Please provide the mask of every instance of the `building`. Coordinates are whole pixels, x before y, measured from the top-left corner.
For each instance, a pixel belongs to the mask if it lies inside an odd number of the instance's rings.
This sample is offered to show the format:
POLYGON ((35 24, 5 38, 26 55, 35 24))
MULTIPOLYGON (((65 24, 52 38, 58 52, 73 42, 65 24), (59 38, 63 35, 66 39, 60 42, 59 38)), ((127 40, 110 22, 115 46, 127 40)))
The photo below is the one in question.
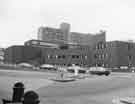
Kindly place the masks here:
POLYGON ((107 42, 106 45, 106 50, 105 50, 107 54, 108 59, 106 60, 108 61, 106 61, 109 67, 126 67, 124 66, 129 67, 135 67, 135 53, 134 55, 135 51, 135 44, 134 42, 124 41, 109 41, 111 42, 107 42))
POLYGON ((4 50, 4 48, 0 48, 0 63, 3 63, 4 59, 5 48, 4 50))
POLYGON ((43 61, 44 59, 43 63, 46 64, 61 65, 63 65, 68 66, 73 64, 81 66, 90 66, 91 64, 91 52, 90 48, 86 48, 82 47, 84 48, 77 48, 61 49, 52 49, 54 48, 50 49, 49 48, 47 49, 43 49, 43 55, 42 57, 44 58, 43 61))
POLYGON ((108 56, 106 42, 105 41, 102 41, 98 42, 95 46, 94 44, 95 48, 94 46, 92 50, 94 51, 92 51, 93 53, 93 54, 92 57, 93 55, 92 60, 93 60, 92 63, 93 61, 92 66, 99 66, 108 67, 108 59, 109 57, 108 56))
POLYGON ((40 64, 41 62, 41 49, 37 47, 27 46, 22 46, 16 45, 18 46, 14 46, 8 47, 9 48, 5 49, 4 62, 10 64, 16 64, 24 62, 27 62, 36 64, 40 64))
POLYGON ((99 33, 93 34, 87 34, 74 32, 70 32, 70 25, 66 23, 62 23, 59 29, 47 27, 40 27, 38 31, 38 39, 33 40, 29 40, 24 43, 24 46, 12 46, 7 48, 5 52, 5 62, 7 63, 11 63, 16 64, 22 62, 28 62, 42 64, 49 64, 66 65, 70 65, 74 64, 82 66, 98 66, 102 64, 98 62, 99 60, 95 58, 95 55, 99 53, 104 55, 104 51, 101 53, 101 50, 96 49, 97 45, 101 44, 106 42, 106 32, 104 31, 100 31, 99 33))
POLYGON ((101 42, 105 42, 106 40, 106 32, 105 31, 101 31, 98 33, 94 34, 86 33, 88 34, 84 33, 86 34, 83 33, 71 32, 70 36, 71 34, 70 38, 71 36, 70 41, 70 42, 79 44, 84 45, 94 46, 98 43, 101 42))
POLYGON ((106 42, 106 33, 105 31, 101 31, 98 33, 93 34, 87 33, 70 32, 70 24, 64 23, 63 22, 57 30, 57 28, 45 27, 40 27, 38 31, 38 39, 30 40, 26 41, 23 46, 12 46, 5 49, 4 60, 7 63, 11 63, 16 64, 22 62, 27 62, 39 65, 44 64, 65 65, 70 65, 74 64, 82 66, 93 66, 114 67, 119 67, 124 66, 131 67, 135 67, 135 43, 131 41, 110 41, 106 42))
POLYGON ((96 47, 93 47, 92 52, 93 56, 92 54, 92 66, 98 66, 109 67, 113 68, 118 67, 116 68, 121 67, 135 67, 135 43, 130 41, 131 42, 127 41, 109 41, 107 42, 99 42, 97 45, 96 43, 96 47))
POLYGON ((100 32, 95 34, 87 33, 86 33, 70 32, 70 24, 66 23, 62 23, 61 25, 60 23, 60 28, 56 29, 58 28, 44 27, 40 27, 38 31, 38 40, 47 41, 51 43, 55 42, 56 44, 56 42, 60 43, 58 42, 67 43, 72 43, 82 45, 87 45, 92 46, 96 44, 102 40, 102 41, 106 41, 106 32, 101 30, 100 32))
POLYGON ((40 27, 38 30, 38 40, 49 41, 51 42, 56 41, 62 41, 63 43, 68 41, 69 37, 70 25, 66 23, 62 23, 60 26, 60 28, 56 29, 58 28, 44 27, 40 27))
POLYGON ((45 64, 62 65, 70 65, 74 64, 82 66, 90 66, 92 60, 91 59, 91 52, 90 48, 86 47, 78 48, 70 48, 66 49, 54 48, 43 47, 27 46, 13 46, 8 48, 7 48, 5 52, 5 63, 17 64, 20 63, 25 62, 33 64, 36 64, 34 63, 41 65, 41 64, 45 64))

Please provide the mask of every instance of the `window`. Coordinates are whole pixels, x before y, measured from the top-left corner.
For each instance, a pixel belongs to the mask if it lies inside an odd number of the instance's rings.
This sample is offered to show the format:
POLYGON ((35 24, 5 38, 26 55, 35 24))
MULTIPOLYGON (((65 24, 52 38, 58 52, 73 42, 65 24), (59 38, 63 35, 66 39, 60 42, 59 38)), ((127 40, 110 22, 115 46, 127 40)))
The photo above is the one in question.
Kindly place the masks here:
POLYGON ((128 60, 131 60, 132 58, 132 56, 130 54, 128 57, 128 60))
POLYGON ((58 56, 58 55, 56 55, 55 57, 57 60, 58 56))
POLYGON ((79 55, 72 55, 72 58, 74 58, 78 59, 79 57, 79 55))
POLYGON ((106 52, 105 55, 106 59, 108 56, 108 54, 106 52))
POLYGON ((77 56, 76 54, 76 58, 79 58, 78 54, 77 56))
POLYGON ((49 32, 50 31, 45 31, 45 34, 48 34, 49 32))
POLYGON ((102 53, 102 59, 106 58, 105 57, 104 53, 103 55, 102 53))
POLYGON ((49 58, 47 59, 50 59, 50 55, 46 56, 49 58))
POLYGON ((128 43, 128 47, 127 45, 128 50, 131 50, 133 48, 132 44, 128 43))
POLYGON ((47 59, 52 59, 54 57, 51 55, 46 56, 49 58, 47 59))
POLYGON ((62 58, 60 57, 62 56, 58 56, 58 59, 62 58))
POLYGON ((105 48, 104 44, 101 44, 101 49, 104 49, 105 48))
POLYGON ((62 55, 63 60, 66 56, 64 55, 62 55))
POLYGON ((75 55, 72 55, 72 58, 75 58, 75 55))
POLYGON ((58 59, 63 59, 67 56, 64 55, 60 55, 62 56, 58 56, 58 59))
POLYGON ((101 59, 101 55, 102 54, 98 55, 98 58, 101 59))
POLYGON ((96 49, 97 51, 98 47, 96 44, 96 49))
POLYGON ((87 59, 87 56, 85 56, 85 59, 87 59))
POLYGON ((96 60, 98 58, 98 54, 95 54, 94 57, 96 60))
POLYGON ((96 47, 96 49, 102 49, 106 48, 106 44, 103 42, 99 42, 96 47))

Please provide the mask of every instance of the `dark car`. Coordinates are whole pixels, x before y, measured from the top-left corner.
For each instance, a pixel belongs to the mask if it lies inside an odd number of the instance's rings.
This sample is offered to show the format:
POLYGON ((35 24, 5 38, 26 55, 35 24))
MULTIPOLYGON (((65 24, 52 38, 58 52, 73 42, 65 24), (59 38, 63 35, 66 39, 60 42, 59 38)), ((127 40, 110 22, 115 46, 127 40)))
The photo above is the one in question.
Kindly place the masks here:
POLYGON ((104 75, 108 76, 111 72, 111 71, 103 67, 90 67, 89 72, 91 74, 100 75, 104 75))

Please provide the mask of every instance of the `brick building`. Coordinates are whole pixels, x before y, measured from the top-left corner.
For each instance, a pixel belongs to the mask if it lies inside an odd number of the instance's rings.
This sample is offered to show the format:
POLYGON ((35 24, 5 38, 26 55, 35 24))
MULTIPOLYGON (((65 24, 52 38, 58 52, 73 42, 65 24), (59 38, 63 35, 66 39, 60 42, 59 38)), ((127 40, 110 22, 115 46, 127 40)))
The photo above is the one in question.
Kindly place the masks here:
POLYGON ((25 46, 14 46, 7 48, 5 52, 5 62, 8 63, 16 64, 24 62, 27 62, 32 64, 36 63, 37 64, 45 64, 62 65, 70 65, 74 64, 82 66, 86 65, 89 66, 91 65, 91 52, 90 48, 86 47, 78 48, 73 48, 65 49, 53 48, 41 47, 25 46))
POLYGON ((120 66, 134 67, 135 65, 135 53, 134 55, 135 51, 135 44, 134 42, 122 41, 109 41, 111 42, 107 42, 107 47, 106 52, 108 56, 107 62, 108 62, 109 67, 122 67, 120 66))
POLYGON ((33 63, 34 62, 36 64, 40 64, 41 62, 41 49, 37 47, 27 46, 10 46, 12 47, 8 47, 5 51, 4 59, 5 63, 16 64, 24 62, 28 62, 33 63))
MULTIPOLYGON (((16 64, 22 62, 28 62, 42 64, 51 64, 68 65, 75 64, 83 66, 90 66, 101 65, 101 63, 98 63, 99 60, 95 58, 95 55, 100 52, 100 50, 96 50, 96 46, 102 43, 105 43, 106 41, 106 32, 104 31, 100 31, 99 33, 93 34, 87 34, 74 32, 70 32, 70 25, 66 23, 62 23, 59 29, 47 27, 40 27, 38 31, 38 39, 36 40, 30 40, 25 42, 24 45, 25 46, 12 46, 7 48, 5 52, 5 62, 8 63, 14 63, 16 64)), ((103 50, 102 53, 104 52, 103 50)))

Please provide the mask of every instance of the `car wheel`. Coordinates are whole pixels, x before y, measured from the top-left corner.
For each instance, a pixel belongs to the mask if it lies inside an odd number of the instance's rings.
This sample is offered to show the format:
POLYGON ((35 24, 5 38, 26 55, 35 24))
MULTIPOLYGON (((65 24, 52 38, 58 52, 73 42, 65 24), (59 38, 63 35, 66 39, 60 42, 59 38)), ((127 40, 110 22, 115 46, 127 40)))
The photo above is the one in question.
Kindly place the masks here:
POLYGON ((108 73, 104 75, 108 76, 110 74, 108 73))

